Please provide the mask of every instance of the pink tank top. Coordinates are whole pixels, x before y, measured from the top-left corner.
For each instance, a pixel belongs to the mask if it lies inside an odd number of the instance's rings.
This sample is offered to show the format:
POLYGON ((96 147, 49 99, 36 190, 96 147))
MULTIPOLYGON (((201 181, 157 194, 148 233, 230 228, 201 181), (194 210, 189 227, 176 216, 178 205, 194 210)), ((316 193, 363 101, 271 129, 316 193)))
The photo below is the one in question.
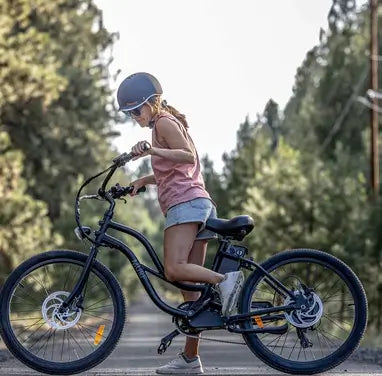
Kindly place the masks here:
POLYGON ((152 131, 152 147, 169 149, 168 145, 165 145, 158 136, 156 126, 159 119, 165 117, 173 121, 175 126, 178 126, 182 133, 189 143, 192 150, 196 158, 194 163, 177 163, 165 158, 157 156, 151 156, 152 167, 158 190, 158 199, 162 212, 166 215, 167 211, 171 206, 197 198, 203 197, 211 199, 205 188, 203 177, 201 173, 199 158, 193 142, 186 129, 181 122, 169 113, 164 112, 156 119, 152 131))

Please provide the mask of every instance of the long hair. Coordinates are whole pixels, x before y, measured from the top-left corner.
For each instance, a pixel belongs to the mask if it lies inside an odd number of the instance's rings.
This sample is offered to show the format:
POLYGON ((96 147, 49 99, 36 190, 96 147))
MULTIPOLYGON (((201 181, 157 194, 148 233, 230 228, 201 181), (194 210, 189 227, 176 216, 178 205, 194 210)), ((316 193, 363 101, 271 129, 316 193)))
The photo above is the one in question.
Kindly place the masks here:
POLYGON ((151 98, 148 102, 149 102, 153 112, 153 116, 156 116, 160 114, 160 112, 164 110, 172 115, 180 121, 186 129, 189 128, 188 124, 186 120, 186 116, 173 107, 169 105, 168 105, 166 101, 161 99, 161 96, 157 95, 157 96, 151 98))

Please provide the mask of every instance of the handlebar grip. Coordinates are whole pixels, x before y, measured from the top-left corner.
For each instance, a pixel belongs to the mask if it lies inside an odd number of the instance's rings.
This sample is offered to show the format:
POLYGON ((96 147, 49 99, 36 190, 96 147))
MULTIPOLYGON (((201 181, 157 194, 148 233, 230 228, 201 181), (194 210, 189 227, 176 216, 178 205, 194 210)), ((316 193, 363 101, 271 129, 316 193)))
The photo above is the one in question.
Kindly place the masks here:
MULTIPOLYGON (((126 153, 123 153, 112 160, 115 166, 120 167, 121 167, 131 160, 131 159, 135 157, 135 154, 131 153, 133 152, 128 153, 124 152, 126 153)), ((149 142, 145 141, 143 145, 144 152, 150 149, 151 148, 151 144, 149 142)))
MULTIPOLYGON (((134 187, 135 186, 130 186, 125 189, 125 194, 129 194, 133 191, 134 187)), ((146 186, 144 186, 140 188, 137 191, 137 193, 142 193, 146 191, 146 186)))
POLYGON ((150 149, 151 148, 151 144, 149 142, 145 141, 143 145, 144 151, 146 151, 150 149))

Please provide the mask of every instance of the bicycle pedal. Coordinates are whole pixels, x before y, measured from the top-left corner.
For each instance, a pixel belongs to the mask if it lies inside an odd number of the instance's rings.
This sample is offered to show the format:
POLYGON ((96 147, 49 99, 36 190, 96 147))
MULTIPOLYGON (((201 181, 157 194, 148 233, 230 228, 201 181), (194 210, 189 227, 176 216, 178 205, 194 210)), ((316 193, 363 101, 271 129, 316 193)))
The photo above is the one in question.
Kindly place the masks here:
POLYGON ((158 354, 162 355, 167 349, 171 344, 173 338, 180 334, 180 333, 177 329, 175 330, 163 338, 162 337, 161 342, 157 350, 158 354))

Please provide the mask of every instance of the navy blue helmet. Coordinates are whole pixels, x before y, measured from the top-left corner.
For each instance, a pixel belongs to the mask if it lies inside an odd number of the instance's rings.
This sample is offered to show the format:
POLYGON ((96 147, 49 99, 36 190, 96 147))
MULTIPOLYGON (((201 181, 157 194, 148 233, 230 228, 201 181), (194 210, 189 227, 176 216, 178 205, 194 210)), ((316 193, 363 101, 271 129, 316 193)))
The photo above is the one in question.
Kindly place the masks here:
POLYGON ((146 102, 152 97, 163 93, 162 88, 158 80, 152 75, 148 73, 143 72, 139 72, 131 75, 124 79, 120 85, 117 92, 117 98, 119 106, 119 111, 129 111, 139 107, 146 102))

